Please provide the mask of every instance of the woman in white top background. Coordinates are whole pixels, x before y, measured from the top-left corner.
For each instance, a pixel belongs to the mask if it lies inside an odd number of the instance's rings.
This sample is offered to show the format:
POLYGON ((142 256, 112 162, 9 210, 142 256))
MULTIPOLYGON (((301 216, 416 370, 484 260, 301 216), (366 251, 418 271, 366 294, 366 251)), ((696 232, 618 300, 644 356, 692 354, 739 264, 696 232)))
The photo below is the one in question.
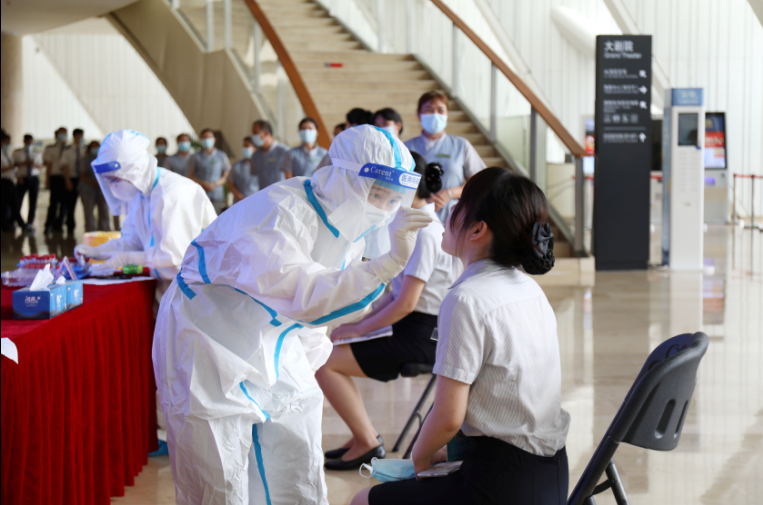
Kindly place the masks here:
POLYGON ((565 444, 570 418, 561 407, 561 370, 555 316, 540 286, 517 267, 531 274, 544 274, 554 266, 553 237, 548 221, 547 200, 535 183, 500 168, 488 168, 474 175, 465 186, 460 200, 445 223, 442 250, 461 259, 466 268, 444 300, 439 311, 437 355, 434 371, 438 376, 435 400, 411 454, 416 474, 447 458, 445 447, 461 429, 468 441, 460 470, 445 477, 393 481, 360 491, 353 500, 352 505, 376 504, 480 504, 565 505, 569 478, 565 444))
POLYGON ((427 211, 434 218, 433 222, 419 231, 414 251, 403 272, 391 281, 392 289, 377 305, 375 309, 358 322, 341 325, 332 332, 332 340, 357 337, 392 325, 392 336, 344 345, 335 345, 327 363, 317 372, 316 377, 326 397, 351 430, 353 436, 343 447, 326 452, 325 468, 335 470, 357 470, 360 464, 370 462, 372 458, 385 458, 385 452, 381 438, 369 419, 358 389, 351 377, 367 377, 386 382, 397 378, 405 363, 420 363, 435 364, 436 342, 430 338, 437 324, 437 314, 448 289, 463 269, 460 260, 443 252, 440 247, 444 226, 436 219, 434 204, 427 204, 426 199, 441 187, 442 170, 438 163, 427 165, 423 157, 412 151, 416 172, 423 174, 411 207, 427 211))

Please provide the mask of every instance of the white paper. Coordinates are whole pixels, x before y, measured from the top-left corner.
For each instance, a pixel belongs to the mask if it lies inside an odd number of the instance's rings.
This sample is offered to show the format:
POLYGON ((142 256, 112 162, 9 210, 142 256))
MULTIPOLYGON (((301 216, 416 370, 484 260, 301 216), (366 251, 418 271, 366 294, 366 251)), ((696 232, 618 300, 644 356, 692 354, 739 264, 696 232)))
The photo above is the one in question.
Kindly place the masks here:
POLYGON ((50 264, 46 264, 43 270, 39 271, 36 275, 30 287, 30 291, 49 291, 48 286, 52 282, 54 278, 50 271, 50 264))
POLYGON ((66 280, 63 276, 59 276, 55 283, 57 285, 65 285, 66 281, 66 280))
POLYGON ((12 360, 18 365, 18 353, 17 348, 13 342, 8 338, 1 338, 1 348, 2 354, 12 360))
POLYGON ((333 341, 333 345, 342 345, 354 343, 367 341, 384 337, 392 336, 393 331, 391 326, 387 326, 375 331, 360 336, 341 339, 333 341))
POLYGON ((140 276, 142 277, 135 277, 127 279, 111 279, 93 278, 83 279, 82 281, 83 285, 95 285, 99 286, 104 285, 113 285, 132 282, 152 280, 152 277, 140 276))

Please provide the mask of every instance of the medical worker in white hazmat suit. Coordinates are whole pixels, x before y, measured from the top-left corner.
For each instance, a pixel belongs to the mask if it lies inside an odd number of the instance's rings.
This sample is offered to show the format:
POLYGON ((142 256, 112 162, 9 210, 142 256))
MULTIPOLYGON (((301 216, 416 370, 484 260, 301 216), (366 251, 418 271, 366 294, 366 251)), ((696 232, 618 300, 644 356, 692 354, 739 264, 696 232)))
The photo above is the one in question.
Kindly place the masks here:
POLYGON ((180 273, 163 298, 154 336, 153 358, 160 399, 167 421, 169 449, 178 504, 327 504, 321 444, 322 393, 313 374, 327 360, 332 348, 325 329, 359 317, 403 269, 413 251, 418 230, 432 221, 426 212, 409 208, 421 175, 412 172, 413 160, 402 142, 374 126, 364 125, 341 132, 328 151, 333 164, 316 171, 311 178, 296 177, 268 187, 230 208, 191 243, 180 273), (369 261, 360 261, 367 247, 364 235, 379 228, 388 228, 389 250, 369 261))
POLYGON ((120 237, 97 247, 81 244, 75 248, 75 253, 95 259, 107 259, 104 268, 117 269, 127 264, 142 265, 149 268, 152 276, 158 279, 156 305, 178 272, 184 255, 192 240, 217 217, 213 206, 201 187, 188 179, 157 166, 157 159, 147 151, 151 141, 144 135, 130 130, 121 130, 110 134, 104 139, 97 156, 91 165, 111 211, 115 215, 126 213, 120 237))

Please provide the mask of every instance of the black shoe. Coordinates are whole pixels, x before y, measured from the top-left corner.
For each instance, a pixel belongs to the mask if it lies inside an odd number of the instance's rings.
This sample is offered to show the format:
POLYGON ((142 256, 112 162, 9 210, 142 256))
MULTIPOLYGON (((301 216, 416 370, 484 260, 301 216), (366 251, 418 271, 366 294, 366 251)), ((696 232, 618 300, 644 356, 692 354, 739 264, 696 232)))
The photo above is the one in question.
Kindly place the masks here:
MULTIPOLYGON (((340 448, 338 449, 330 450, 325 452, 324 455, 326 459, 339 459, 350 449, 346 448, 340 448)), ((383 441, 381 435, 377 435, 377 439, 382 447, 383 445, 383 441)))
POLYGON ((367 453, 353 460, 347 461, 340 459, 329 460, 324 463, 324 467, 328 470, 356 470, 364 463, 370 463, 373 458, 384 459, 386 455, 384 448, 380 445, 367 453))

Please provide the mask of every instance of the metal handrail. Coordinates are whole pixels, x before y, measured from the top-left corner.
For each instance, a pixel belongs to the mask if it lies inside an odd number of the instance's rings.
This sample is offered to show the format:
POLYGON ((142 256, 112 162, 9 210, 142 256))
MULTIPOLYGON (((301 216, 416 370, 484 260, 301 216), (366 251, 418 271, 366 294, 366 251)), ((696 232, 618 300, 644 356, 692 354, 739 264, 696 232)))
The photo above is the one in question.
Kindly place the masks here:
POLYGON ((284 70, 288 77, 306 115, 315 119, 318 124, 318 144, 327 149, 329 148, 331 141, 329 134, 321 115, 302 77, 288 51, 264 12, 255 0, 243 0, 246 4, 272 46, 284 70))
POLYGON ((585 150, 566 129, 559 120, 537 96, 481 38, 457 15, 441 0, 431 0, 434 5, 439 8, 442 13, 451 20, 453 26, 465 34, 491 62, 493 66, 503 74, 525 98, 554 132, 574 157, 587 157, 585 150))

